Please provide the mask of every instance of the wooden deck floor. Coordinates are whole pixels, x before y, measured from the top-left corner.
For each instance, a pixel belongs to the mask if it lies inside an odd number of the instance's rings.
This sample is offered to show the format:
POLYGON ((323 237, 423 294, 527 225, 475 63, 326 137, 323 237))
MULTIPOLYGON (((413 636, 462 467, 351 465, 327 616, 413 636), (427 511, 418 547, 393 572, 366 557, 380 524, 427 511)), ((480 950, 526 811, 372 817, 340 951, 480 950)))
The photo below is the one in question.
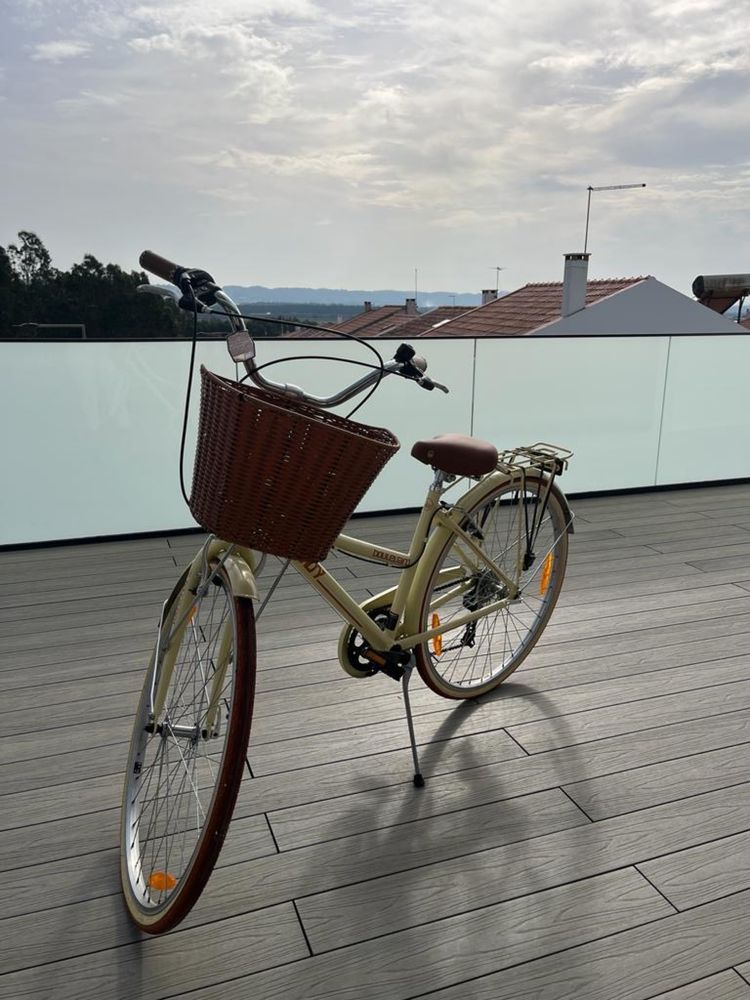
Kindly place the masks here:
MULTIPOLYGON (((131 1000, 177 997, 270 1000, 619 1000, 750 1000, 750 486, 733 486, 579 501, 568 576, 554 619, 530 659, 500 694, 470 705, 445 702, 414 680, 413 693, 427 787, 413 789, 399 686, 384 678, 359 681, 344 676, 334 657, 338 625, 329 609, 296 578, 289 578, 259 625, 259 693, 251 745, 254 778, 245 780, 224 853, 202 899, 181 929, 159 939, 140 938, 124 915, 117 875, 119 798, 127 736, 160 601, 197 541, 182 537, 0 553, 1 843, 0 998, 131 1000)), ((343 559, 337 565, 357 594, 383 589, 388 573, 343 559)), ((357 532, 397 543, 411 517, 359 520, 357 532)))

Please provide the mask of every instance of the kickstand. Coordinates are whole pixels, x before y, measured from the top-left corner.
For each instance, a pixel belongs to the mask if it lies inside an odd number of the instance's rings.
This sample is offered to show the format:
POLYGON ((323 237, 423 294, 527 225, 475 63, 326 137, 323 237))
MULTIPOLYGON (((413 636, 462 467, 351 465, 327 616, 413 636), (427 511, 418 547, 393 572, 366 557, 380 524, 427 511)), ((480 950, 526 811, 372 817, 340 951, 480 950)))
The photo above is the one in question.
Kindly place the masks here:
POLYGON ((413 782, 416 787, 424 787, 425 781, 420 768, 409 695, 408 687, 414 664, 413 655, 412 659, 405 669, 402 679, 402 684, 405 707, 415 773, 414 774, 413 782))

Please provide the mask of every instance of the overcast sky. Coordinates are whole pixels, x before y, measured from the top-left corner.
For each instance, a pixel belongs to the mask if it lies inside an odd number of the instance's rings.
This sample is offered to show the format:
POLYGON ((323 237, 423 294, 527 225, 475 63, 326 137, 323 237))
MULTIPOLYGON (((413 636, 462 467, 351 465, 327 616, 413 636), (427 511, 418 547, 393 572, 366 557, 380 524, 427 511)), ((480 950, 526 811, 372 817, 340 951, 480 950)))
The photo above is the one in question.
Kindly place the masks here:
POLYGON ((589 242, 592 277, 652 274, 686 293, 696 274, 750 270, 750 60, 744 11, 730 0, 371 0, 345 3, 340 0, 158 0, 3 0, 0 31, 0 114, 2 118, 0 245, 12 242, 18 229, 36 230, 64 269, 87 252, 132 269, 144 247, 211 271, 221 283, 411 288, 418 267, 420 288, 467 292, 493 286, 499 264, 503 288, 562 277, 562 253, 582 249, 587 185, 646 182, 646 190, 594 194, 589 242))

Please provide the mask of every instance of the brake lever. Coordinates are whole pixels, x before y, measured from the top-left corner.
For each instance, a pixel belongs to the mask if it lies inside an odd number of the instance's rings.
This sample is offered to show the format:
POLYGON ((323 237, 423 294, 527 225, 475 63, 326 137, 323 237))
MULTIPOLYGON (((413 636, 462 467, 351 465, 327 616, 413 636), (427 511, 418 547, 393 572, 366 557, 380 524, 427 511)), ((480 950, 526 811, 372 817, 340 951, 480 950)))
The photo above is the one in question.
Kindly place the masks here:
POLYGON ((418 380, 418 384, 423 388, 429 391, 431 391, 436 388, 447 394, 451 391, 444 385, 433 380, 426 376, 424 376, 418 380))

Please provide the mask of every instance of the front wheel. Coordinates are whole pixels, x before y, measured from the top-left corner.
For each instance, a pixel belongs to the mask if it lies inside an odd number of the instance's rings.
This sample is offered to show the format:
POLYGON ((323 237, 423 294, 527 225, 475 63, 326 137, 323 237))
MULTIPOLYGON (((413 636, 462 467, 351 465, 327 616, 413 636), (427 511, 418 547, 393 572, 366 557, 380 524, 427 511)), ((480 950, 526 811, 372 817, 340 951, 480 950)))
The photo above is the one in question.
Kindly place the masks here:
POLYGON ((567 561, 568 543, 566 508, 558 490, 540 476, 527 475, 522 489, 517 481, 506 481, 467 512, 461 525, 510 581, 518 581, 519 592, 514 599, 505 581, 477 559, 463 539, 453 533, 435 559, 420 608, 420 632, 444 626, 447 630, 415 648, 416 665, 425 683, 440 695, 457 699, 474 698, 494 689, 518 667, 536 643, 549 620, 561 590, 567 561), (450 631, 451 622, 483 607, 504 602, 486 615, 450 631))
POLYGON ((186 572, 164 606, 160 643, 153 654, 136 715, 126 773, 121 822, 121 876, 126 905, 135 923, 144 931, 155 934, 165 932, 180 922, 196 902, 214 867, 230 821, 242 777, 252 714, 255 677, 255 646, 254 613, 250 599, 234 597, 228 577, 223 570, 212 570, 208 584, 195 594, 188 589, 186 572))

